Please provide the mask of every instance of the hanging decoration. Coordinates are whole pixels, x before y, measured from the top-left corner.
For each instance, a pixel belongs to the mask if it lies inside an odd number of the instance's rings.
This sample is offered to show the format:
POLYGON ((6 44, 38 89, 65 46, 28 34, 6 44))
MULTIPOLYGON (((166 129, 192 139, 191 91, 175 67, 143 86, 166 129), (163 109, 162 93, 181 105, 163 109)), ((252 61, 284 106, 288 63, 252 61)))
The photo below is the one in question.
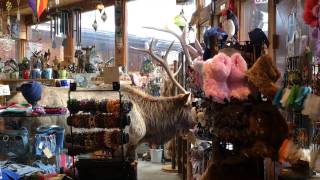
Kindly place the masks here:
POLYGON ((43 12, 44 12, 48 5, 48 0, 28 0, 28 4, 31 8, 34 14, 39 18, 43 12))
POLYGON ((102 18, 103 22, 105 22, 107 18, 107 16, 105 12, 105 10, 101 16, 101 20, 102 18))
POLYGON ((75 20, 75 36, 77 49, 81 49, 81 9, 76 9, 73 11, 73 15, 75 20))
POLYGON ((67 45, 67 41, 66 39, 71 33, 69 18, 70 14, 71 14, 69 11, 65 10, 51 15, 51 20, 50 25, 51 29, 50 30, 51 34, 52 46, 54 49, 56 46, 56 37, 59 33, 61 35, 63 39, 62 44, 65 47, 67 45))
POLYGON ((97 31, 98 23, 97 25, 96 14, 95 12, 95 19, 92 25, 93 29, 96 31, 97 31))
POLYGON ((6 3, 6 10, 8 11, 7 22, 8 26, 12 25, 11 24, 10 19, 10 12, 12 8, 12 3, 8 0, 6 3))
POLYGON ((18 5, 17 16, 16 21, 19 22, 20 22, 21 17, 20 10, 20 0, 17 0, 17 7, 18 5))

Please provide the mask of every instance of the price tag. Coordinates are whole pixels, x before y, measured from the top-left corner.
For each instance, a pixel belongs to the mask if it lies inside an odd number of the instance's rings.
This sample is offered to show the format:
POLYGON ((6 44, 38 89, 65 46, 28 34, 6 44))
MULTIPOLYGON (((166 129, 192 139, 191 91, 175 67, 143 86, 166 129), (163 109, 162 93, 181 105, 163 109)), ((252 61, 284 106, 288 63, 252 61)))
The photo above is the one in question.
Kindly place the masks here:
POLYGON ((0 96, 3 96, 10 95, 10 90, 9 85, 0 85, 0 96))
POLYGON ((51 150, 46 147, 43 151, 43 152, 48 159, 50 159, 53 155, 51 151, 49 151, 51 150))

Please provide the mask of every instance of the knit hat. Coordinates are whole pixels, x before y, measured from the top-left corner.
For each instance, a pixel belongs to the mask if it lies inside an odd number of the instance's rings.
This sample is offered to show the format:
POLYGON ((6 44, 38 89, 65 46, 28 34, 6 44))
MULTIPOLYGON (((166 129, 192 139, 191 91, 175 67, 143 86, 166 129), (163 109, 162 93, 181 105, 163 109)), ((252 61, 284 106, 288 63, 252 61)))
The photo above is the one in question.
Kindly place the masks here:
POLYGON ((227 81, 229 89, 230 89, 230 97, 233 97, 238 99, 241 100, 247 99, 247 98, 250 93, 250 92, 246 79, 245 73, 247 70, 247 63, 239 53, 236 53, 231 56, 231 61, 232 65, 231 68, 231 72, 229 76, 227 81))
POLYGON ((261 56, 247 72, 248 79, 256 86, 263 95, 273 98, 276 93, 278 89, 278 88, 275 83, 280 77, 280 73, 276 67, 273 63, 271 57, 267 55, 263 55, 265 56, 261 56))
POLYGON ((229 99, 229 92, 230 92, 227 84, 227 80, 230 74, 231 70, 231 62, 230 57, 229 57, 223 53, 216 54, 213 58, 206 61, 203 66, 204 76, 204 91, 206 96, 210 96, 212 97, 214 101, 218 102, 223 103, 225 99, 229 99))
POLYGON ((22 93, 22 94, 29 104, 36 105, 37 101, 39 101, 41 98, 42 90, 42 86, 39 82, 35 81, 29 81, 29 82, 22 84, 20 88, 19 89, 22 93))

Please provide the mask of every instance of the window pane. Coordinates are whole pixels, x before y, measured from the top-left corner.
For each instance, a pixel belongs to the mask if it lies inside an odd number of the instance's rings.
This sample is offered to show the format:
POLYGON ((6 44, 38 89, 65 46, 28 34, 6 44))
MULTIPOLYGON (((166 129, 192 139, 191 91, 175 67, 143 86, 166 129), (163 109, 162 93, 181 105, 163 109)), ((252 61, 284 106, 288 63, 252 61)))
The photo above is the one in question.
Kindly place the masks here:
POLYGON ((266 0, 246 0, 246 1, 242 3, 243 10, 242 13, 242 24, 244 24, 240 26, 244 29, 241 32, 241 40, 249 40, 248 33, 249 32, 256 28, 260 28, 264 31, 267 36, 268 34, 268 1, 266 0))

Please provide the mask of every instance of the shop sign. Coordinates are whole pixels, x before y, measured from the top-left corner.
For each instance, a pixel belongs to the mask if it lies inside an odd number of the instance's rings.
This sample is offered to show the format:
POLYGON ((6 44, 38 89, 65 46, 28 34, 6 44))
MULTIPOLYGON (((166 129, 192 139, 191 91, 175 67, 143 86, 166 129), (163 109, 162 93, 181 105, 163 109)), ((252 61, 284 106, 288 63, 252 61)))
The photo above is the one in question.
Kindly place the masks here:
POLYGON ((268 2, 268 0, 255 0, 255 4, 267 4, 268 2))
POLYGON ((9 85, 0 85, 0 96, 3 96, 10 95, 10 90, 9 85))

